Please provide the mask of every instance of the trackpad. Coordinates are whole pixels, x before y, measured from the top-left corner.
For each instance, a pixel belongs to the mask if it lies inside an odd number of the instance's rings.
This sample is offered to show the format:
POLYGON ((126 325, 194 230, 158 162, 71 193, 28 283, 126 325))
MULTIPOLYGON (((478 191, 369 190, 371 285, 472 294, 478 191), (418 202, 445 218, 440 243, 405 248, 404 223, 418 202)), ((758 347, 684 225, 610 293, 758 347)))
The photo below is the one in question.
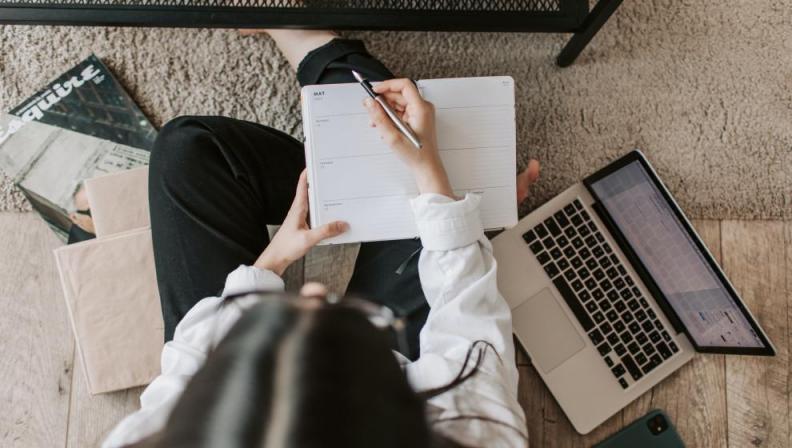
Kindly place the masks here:
POLYGON ((512 311, 514 330, 530 355, 535 366, 546 374, 558 366, 585 347, 584 341, 555 298, 551 290, 546 288, 535 295, 512 311))

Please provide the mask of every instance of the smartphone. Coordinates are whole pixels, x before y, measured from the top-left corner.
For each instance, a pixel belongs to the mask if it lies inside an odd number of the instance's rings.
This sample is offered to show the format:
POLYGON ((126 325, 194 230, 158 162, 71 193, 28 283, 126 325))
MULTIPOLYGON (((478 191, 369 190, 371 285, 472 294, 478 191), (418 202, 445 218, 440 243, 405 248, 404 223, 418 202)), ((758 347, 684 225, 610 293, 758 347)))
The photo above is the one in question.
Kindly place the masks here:
POLYGON ((682 440, 676 431, 670 419, 662 410, 657 409, 651 411, 647 414, 604 441, 591 448, 684 448, 685 446, 682 440))

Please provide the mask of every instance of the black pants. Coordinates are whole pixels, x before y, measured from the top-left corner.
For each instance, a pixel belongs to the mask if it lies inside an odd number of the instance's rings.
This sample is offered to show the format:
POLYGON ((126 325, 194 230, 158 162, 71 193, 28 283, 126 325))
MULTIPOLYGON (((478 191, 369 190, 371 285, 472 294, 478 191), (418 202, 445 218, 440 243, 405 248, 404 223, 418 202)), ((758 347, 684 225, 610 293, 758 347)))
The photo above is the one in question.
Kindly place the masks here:
MULTIPOLYGON (((149 186, 150 211, 156 269, 165 327, 165 341, 172 339, 175 327, 190 308, 203 298, 220 294, 227 275, 241 264, 252 265, 269 242, 266 225, 281 224, 291 205, 299 176, 305 165, 303 144, 285 133, 259 124, 222 117, 178 117, 165 125, 160 132, 151 155, 149 186)), ((426 319, 428 308, 418 277, 417 254, 421 247, 418 239, 362 244, 348 292, 390 306, 396 313, 408 317, 407 336, 410 351, 404 354, 413 359, 418 355, 418 334, 426 319)), ((375 81, 394 77, 381 63, 369 55, 361 42, 337 39, 308 54, 300 65, 297 75, 300 85, 354 82, 349 69, 355 69, 375 81)))

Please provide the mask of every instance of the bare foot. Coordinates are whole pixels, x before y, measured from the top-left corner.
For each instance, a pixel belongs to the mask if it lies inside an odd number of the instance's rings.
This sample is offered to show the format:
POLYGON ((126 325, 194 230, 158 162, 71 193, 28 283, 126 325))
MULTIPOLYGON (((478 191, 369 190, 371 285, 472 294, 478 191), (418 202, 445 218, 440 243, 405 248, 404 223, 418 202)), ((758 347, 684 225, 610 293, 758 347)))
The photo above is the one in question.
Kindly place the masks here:
POLYGON ((329 42, 339 36, 332 31, 322 30, 273 29, 241 29, 237 31, 244 36, 249 36, 261 34, 267 34, 272 38, 291 66, 296 71, 300 63, 309 52, 329 42))
POLYGON ((537 160, 531 159, 524 171, 517 176, 517 200, 518 206, 526 200, 529 194, 530 187, 539 180, 540 168, 540 164, 537 160))

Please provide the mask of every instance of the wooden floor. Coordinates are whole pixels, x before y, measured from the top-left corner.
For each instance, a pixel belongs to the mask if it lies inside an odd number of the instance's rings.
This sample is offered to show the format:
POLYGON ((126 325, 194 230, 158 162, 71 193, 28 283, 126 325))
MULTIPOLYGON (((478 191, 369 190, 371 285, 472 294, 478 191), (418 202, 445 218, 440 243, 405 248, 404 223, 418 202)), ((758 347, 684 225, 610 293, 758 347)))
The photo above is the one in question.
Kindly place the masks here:
MULTIPOLYGON (((792 314, 788 298, 792 290, 792 222, 697 221, 696 227, 778 349, 776 358, 701 355, 586 437, 576 434, 524 356, 517 356, 521 375, 520 396, 527 418, 532 447, 589 447, 655 407, 664 409, 671 416, 688 447, 792 447, 792 431, 790 427, 790 322, 792 314)), ((2 357, 0 370, 0 447, 94 447, 120 418, 136 408, 140 389, 98 396, 88 395, 79 363, 75 362, 75 348, 51 252, 59 243, 34 214, 0 213, 0 342, 2 357)), ((348 272, 357 250, 353 247, 316 250, 304 264, 288 272, 291 287, 308 278, 326 281, 337 289, 345 288, 346 277, 335 275, 339 270, 348 272)))

